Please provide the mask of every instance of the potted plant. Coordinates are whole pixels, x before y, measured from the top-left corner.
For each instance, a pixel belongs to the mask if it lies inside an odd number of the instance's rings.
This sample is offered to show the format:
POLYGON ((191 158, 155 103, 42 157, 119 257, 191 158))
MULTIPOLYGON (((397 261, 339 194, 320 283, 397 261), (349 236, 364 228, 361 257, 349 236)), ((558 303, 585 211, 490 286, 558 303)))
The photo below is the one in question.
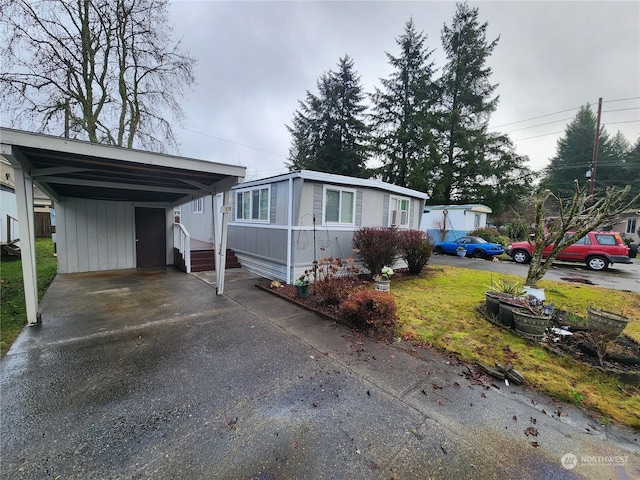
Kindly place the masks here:
POLYGON ((394 272, 392 268, 388 266, 382 267, 381 273, 375 276, 374 279, 376 287, 376 290, 381 291, 390 291, 390 279, 394 272))
POLYGON ((490 320, 497 321, 499 316, 499 308, 501 301, 507 301, 515 297, 521 296, 523 294, 522 287, 516 282, 508 281, 501 279, 494 282, 490 290, 485 292, 486 308, 487 314, 490 320))
POLYGON ((294 285, 296 288, 297 297, 301 298, 305 298, 309 297, 310 293, 310 276, 309 278, 310 272, 307 270, 305 270, 304 274, 298 278, 294 281, 294 285))
MULTIPOLYGON (((497 318, 499 323, 504 326, 510 328, 514 328, 514 323, 512 309, 526 306, 527 302, 524 296, 524 291, 521 285, 517 282, 504 280, 500 279, 495 285, 496 289, 499 293, 497 297, 498 305, 498 313, 497 318)), ((489 302, 495 302, 496 298, 490 298, 489 302)))
POLYGON ((460 245, 460 246, 457 247, 456 252, 458 256, 459 257, 466 257, 467 251, 464 247, 460 245))

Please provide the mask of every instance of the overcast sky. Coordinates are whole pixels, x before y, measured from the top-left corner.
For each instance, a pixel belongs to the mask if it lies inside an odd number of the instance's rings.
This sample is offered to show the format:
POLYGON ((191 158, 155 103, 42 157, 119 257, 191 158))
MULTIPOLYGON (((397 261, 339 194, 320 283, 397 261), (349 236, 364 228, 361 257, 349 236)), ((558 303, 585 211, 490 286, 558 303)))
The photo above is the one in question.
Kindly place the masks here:
MULTIPOLYGON (((246 166, 248 180, 284 173, 291 137, 286 127, 307 90, 317 94, 316 81, 324 72, 336 68, 339 59, 348 53, 367 93, 391 72, 385 53, 400 54, 395 39, 404 32, 405 23, 412 17, 417 29, 427 34, 427 44, 439 69, 446 63, 440 37, 443 24, 450 25, 456 8, 453 1, 387 2, 233 2, 174 0, 170 8, 170 22, 189 54, 198 60, 196 88, 186 94, 183 127, 175 127, 181 155, 246 166)), ((531 2, 502 1, 496 2, 468 2, 479 9, 481 22, 488 22, 488 41, 501 37, 489 61, 500 100, 489 126, 509 134, 521 155, 527 155, 534 170, 544 168, 556 151, 556 143, 580 106, 590 103, 595 113, 599 96, 603 98, 602 121, 610 135, 620 130, 632 144, 640 135, 640 1, 613 1, 531 2)))

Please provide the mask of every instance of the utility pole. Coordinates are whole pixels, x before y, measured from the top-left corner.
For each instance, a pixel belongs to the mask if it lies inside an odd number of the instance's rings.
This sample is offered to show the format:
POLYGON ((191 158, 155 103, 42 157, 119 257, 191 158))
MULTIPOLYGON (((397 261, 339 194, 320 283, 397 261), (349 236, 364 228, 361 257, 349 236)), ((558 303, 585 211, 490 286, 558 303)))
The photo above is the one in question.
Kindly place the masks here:
POLYGON ((594 193, 597 163, 599 144, 599 135, 600 125, 602 106, 602 97, 600 97, 598 103, 597 117, 595 133, 593 154, 592 157, 590 181, 590 188, 589 193, 591 197, 594 193))

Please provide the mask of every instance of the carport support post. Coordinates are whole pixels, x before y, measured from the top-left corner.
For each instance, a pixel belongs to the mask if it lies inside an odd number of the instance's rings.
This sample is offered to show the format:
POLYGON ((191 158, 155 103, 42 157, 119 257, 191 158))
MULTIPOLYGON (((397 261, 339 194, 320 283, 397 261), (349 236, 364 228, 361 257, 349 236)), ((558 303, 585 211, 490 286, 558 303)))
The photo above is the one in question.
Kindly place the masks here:
POLYGON ((222 205, 219 212, 223 215, 220 236, 219 249, 216 255, 217 257, 219 255, 218 263, 219 267, 216 272, 217 288, 217 295, 223 295, 224 291, 224 285, 226 266, 226 259, 227 237, 229 216, 232 212, 232 208, 229 204, 231 200, 228 198, 229 192, 222 193, 222 205))
POLYGON ((20 242, 25 300, 28 325, 34 325, 39 323, 38 312, 38 295, 35 252, 34 212, 33 199, 33 183, 31 177, 26 174, 22 168, 14 167, 15 189, 19 224, 20 242))

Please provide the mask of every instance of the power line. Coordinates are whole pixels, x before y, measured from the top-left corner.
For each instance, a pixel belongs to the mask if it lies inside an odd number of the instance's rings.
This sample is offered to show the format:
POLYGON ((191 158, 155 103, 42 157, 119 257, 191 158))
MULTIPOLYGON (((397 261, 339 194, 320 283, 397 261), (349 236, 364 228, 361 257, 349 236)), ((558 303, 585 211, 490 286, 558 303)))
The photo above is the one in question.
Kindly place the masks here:
POLYGON ((506 126, 512 125, 538 119, 547 117, 576 110, 580 108, 581 107, 574 107, 574 108, 563 110, 556 112, 530 118, 523 120, 512 122, 505 124, 490 127, 488 128, 495 129, 500 128, 506 126))
MULTIPOLYGON (((563 110, 526 119, 508 123, 495 126, 490 126, 489 129, 496 129, 516 124, 547 117, 580 109, 583 105, 581 106, 563 110)), ((618 99, 603 101, 603 103, 609 103, 636 100, 640 99, 640 97, 629 97, 631 98, 618 99)), ((623 109, 609 110, 604 112, 613 112, 627 110, 635 110, 640 109, 640 107, 633 107, 631 108, 623 109)), ((526 127, 524 128, 532 128, 536 126, 526 127)), ((562 119, 557 121, 563 121, 562 119)))
POLYGON ((177 128, 181 128, 183 130, 200 135, 215 139, 221 141, 248 148, 265 153, 285 158, 287 158, 287 156, 280 153, 273 152, 268 150, 257 147, 239 142, 227 139, 213 135, 182 127, 178 126, 177 128))

